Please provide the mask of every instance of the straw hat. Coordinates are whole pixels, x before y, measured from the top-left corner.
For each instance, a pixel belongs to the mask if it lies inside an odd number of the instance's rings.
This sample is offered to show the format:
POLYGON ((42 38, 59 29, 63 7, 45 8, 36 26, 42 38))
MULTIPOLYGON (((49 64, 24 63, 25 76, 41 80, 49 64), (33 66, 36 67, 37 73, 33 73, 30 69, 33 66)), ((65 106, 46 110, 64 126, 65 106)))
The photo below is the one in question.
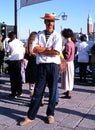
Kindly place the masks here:
POLYGON ((54 14, 50 14, 46 13, 44 17, 40 17, 43 19, 48 20, 58 20, 60 19, 56 18, 54 14))

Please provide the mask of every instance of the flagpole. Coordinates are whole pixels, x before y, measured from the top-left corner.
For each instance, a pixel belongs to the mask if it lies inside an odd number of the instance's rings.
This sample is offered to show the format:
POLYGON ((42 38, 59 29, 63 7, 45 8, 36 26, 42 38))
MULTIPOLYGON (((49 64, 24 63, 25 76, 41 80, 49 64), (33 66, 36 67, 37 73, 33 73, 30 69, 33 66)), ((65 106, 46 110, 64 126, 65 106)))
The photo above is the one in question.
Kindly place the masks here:
POLYGON ((17 37, 17 0, 14 0, 14 23, 15 21, 14 25, 15 23, 14 27, 14 31, 17 37))

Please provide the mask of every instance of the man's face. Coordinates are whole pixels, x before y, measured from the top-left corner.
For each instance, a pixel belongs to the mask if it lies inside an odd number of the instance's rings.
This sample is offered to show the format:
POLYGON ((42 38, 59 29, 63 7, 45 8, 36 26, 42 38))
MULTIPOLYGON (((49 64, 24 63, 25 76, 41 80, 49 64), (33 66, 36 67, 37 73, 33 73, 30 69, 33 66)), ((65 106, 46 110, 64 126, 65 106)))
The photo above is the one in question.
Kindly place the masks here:
POLYGON ((46 28, 47 31, 50 32, 54 30, 55 21, 53 20, 45 20, 46 28))

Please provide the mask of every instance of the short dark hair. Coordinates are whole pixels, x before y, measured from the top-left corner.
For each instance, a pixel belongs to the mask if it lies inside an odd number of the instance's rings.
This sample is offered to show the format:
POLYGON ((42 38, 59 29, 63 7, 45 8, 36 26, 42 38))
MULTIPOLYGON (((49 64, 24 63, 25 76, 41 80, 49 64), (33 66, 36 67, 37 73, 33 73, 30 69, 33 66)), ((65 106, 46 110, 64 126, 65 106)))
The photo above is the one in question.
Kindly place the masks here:
POLYGON ((83 33, 80 37, 80 40, 83 41, 87 41, 87 36, 84 34, 83 33))
POLYGON ((11 39, 15 37, 16 37, 16 35, 14 31, 12 31, 8 33, 8 37, 11 39))
POLYGON ((65 38, 73 37, 74 35, 73 31, 69 28, 64 28, 66 29, 62 30, 61 35, 65 38))

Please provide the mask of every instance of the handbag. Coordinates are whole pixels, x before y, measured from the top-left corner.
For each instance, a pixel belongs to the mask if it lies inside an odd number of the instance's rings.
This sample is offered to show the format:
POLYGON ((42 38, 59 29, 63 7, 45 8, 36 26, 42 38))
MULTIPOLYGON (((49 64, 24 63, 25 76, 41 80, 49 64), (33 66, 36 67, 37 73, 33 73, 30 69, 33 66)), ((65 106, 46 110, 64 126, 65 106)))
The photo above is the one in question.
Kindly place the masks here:
POLYGON ((66 72, 67 67, 66 60, 63 58, 59 58, 61 59, 61 63, 59 65, 59 73, 61 74, 65 72, 66 72))

